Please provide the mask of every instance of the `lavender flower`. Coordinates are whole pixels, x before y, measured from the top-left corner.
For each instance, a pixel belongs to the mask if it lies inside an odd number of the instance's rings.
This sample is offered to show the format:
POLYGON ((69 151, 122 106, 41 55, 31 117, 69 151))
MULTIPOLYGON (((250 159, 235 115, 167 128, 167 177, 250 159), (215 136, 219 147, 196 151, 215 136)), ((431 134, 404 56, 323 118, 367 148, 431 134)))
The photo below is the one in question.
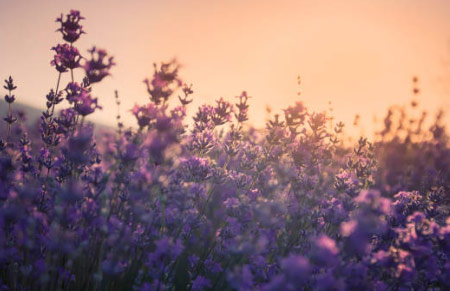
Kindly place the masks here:
POLYGON ((150 103, 145 106, 141 106, 135 105, 133 109, 132 110, 132 114, 136 117, 138 124, 141 129, 145 127, 150 125, 150 122, 155 120, 158 112, 158 108, 152 103, 150 103))
POLYGON ((56 53, 53 60, 51 61, 51 65, 55 67, 58 72, 62 73, 67 72, 68 69, 72 70, 79 67, 80 65, 81 56, 76 48, 68 44, 59 44, 51 49, 56 53))
POLYGON ((168 63, 161 63, 159 70, 156 64, 154 64, 154 72, 152 80, 147 79, 143 80, 147 87, 147 92, 149 93, 151 101, 158 105, 163 101, 167 101, 170 96, 171 96, 175 89, 182 85, 181 81, 178 77, 178 71, 179 67, 176 61, 174 60, 168 63))
POLYGON ((80 115, 84 117, 88 115, 93 113, 96 109, 102 109, 102 107, 98 105, 98 101, 97 98, 92 98, 92 96, 88 93, 89 92, 83 91, 76 97, 75 110, 75 111, 79 113, 80 115))
POLYGON ((91 54, 91 59, 86 61, 83 67, 85 71, 90 84, 99 82, 105 78, 105 77, 110 75, 110 70, 115 64, 112 57, 108 57, 106 50, 102 49, 98 49, 95 47, 87 51, 91 54))
POLYGON ((57 31, 61 32, 64 40, 72 44, 73 43, 78 40, 81 35, 85 33, 83 30, 83 26, 80 25, 80 21, 84 19, 81 15, 79 11, 75 10, 70 10, 70 13, 66 14, 66 18, 64 20, 63 14, 55 20, 61 24, 61 26, 57 31))
POLYGON ((14 85, 13 79, 10 75, 9 78, 5 80, 5 85, 3 86, 7 91, 8 89, 8 93, 9 94, 5 95, 5 100, 8 104, 8 111, 7 115, 3 120, 7 123, 8 127, 8 130, 6 140, 8 141, 10 136, 12 123, 13 124, 17 121, 17 117, 13 115, 12 111, 11 110, 11 104, 15 101, 15 97, 16 96, 12 95, 12 91, 16 89, 18 87, 14 85))

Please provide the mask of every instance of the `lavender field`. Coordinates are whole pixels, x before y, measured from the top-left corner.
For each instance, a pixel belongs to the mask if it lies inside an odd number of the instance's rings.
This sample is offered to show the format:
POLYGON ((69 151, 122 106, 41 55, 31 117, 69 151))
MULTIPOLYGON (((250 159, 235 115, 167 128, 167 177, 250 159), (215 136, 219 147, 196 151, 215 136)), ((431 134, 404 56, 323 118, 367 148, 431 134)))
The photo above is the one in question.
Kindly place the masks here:
POLYGON ((382 127, 371 141, 363 136, 347 143, 343 124, 327 113, 310 111, 301 100, 277 114, 272 114, 264 129, 251 125, 248 114, 253 99, 245 90, 233 99, 220 98, 214 104, 199 106, 192 117, 186 113, 196 95, 194 87, 181 78, 183 71, 176 61, 155 64, 151 77, 145 80, 149 102, 130 108, 121 108, 121 94, 116 92, 116 108, 102 108, 102 96, 96 97, 96 86, 115 71, 115 60, 106 50, 94 47, 88 50, 77 48, 78 40, 84 36, 84 18, 79 11, 73 10, 57 18, 56 27, 61 43, 51 48, 55 54, 50 64, 55 70, 55 85, 42 100, 46 105, 36 126, 25 122, 26 116, 15 109, 23 83, 15 77, 6 76, 0 93, 6 101, 8 112, 2 125, 0 147, 0 290, 450 290, 450 145, 442 111, 434 117, 410 117, 407 110, 420 110, 415 102, 405 107, 392 107, 387 113, 382 127), (95 125, 86 119, 104 109, 117 116, 117 128, 94 130, 95 125), (120 111, 132 110, 136 126, 129 128, 123 125, 120 111), (67 83, 60 80, 63 75, 71 80, 67 83), (78 80, 74 72, 85 77, 78 80))

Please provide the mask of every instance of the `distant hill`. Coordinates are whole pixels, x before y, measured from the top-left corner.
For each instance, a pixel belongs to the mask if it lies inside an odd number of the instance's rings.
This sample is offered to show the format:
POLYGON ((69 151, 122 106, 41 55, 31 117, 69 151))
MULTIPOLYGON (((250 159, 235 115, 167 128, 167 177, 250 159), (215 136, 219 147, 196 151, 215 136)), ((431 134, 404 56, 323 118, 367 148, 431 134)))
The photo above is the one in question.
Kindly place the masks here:
MULTIPOLYGON (((31 125, 37 122, 42 114, 42 110, 31 106, 20 103, 16 101, 12 104, 12 108, 13 112, 22 112, 26 114, 26 121, 27 125, 31 125)), ((0 115, 3 119, 7 115, 8 111, 8 105, 3 99, 1 100, 0 101, 0 115)))
MULTIPOLYGON (((13 113, 25 113, 25 121, 27 126, 34 126, 40 122, 40 118, 44 109, 45 108, 38 108, 15 101, 12 106, 13 113)), ((5 127, 3 119, 7 115, 8 111, 8 104, 2 98, 0 101, 0 114, 2 126, 1 124, 0 129, 4 130, 5 127)), ((98 130, 114 130, 114 128, 103 124, 95 123, 95 128, 98 130)))

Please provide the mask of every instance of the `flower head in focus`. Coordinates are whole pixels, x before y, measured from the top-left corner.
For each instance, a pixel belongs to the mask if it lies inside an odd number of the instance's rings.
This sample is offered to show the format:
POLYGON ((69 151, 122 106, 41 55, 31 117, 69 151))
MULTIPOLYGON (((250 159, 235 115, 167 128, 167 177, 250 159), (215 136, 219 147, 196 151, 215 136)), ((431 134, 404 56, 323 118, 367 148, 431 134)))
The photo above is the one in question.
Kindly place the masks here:
POLYGON ((71 104, 75 103, 78 101, 78 97, 83 94, 81 93, 84 92, 89 93, 88 89, 82 86, 81 86, 76 82, 72 82, 68 83, 64 91, 66 92, 66 97, 67 101, 71 104))
POLYGON ((75 10, 70 10, 70 13, 66 15, 65 20, 63 14, 55 20, 61 24, 61 26, 57 31, 61 32, 64 40, 70 43, 74 43, 84 33, 82 25, 80 25, 80 21, 84 19, 81 15, 79 11, 75 10))
POLYGON ((55 66, 56 70, 61 73, 67 72, 67 69, 74 69, 79 67, 80 65, 81 56, 78 49, 68 44, 58 44, 57 46, 52 48, 56 53, 51 63, 52 66, 55 66))

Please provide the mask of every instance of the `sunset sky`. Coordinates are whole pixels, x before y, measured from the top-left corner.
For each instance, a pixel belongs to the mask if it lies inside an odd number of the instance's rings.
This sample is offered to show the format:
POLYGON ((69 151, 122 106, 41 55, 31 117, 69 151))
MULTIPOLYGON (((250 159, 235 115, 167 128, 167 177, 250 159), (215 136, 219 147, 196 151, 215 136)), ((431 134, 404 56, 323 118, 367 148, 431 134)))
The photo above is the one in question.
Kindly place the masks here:
MULTIPOLYGON (((135 103, 144 104, 148 99, 142 80, 151 76, 154 62, 167 61, 176 57, 183 66, 180 74, 185 81, 193 84, 195 103, 191 107, 204 103, 212 103, 220 97, 230 100, 245 89, 252 97, 250 114, 252 123, 262 127, 266 117, 265 108, 268 104, 276 112, 300 99, 313 110, 325 110, 331 100, 335 116, 350 126, 355 114, 360 114, 365 128, 370 128, 374 114, 381 118, 389 105, 408 103, 411 99, 411 77, 417 74, 422 93, 420 102, 423 107, 430 110, 450 106, 450 0, 391 0, 315 1, 309 0, 287 1, 215 1, 211 0, 191 1, 130 1, 116 0, 48 1, 0 0, 0 77, 14 76, 18 86, 16 94, 19 101, 44 109, 46 92, 56 85, 57 73, 49 64, 53 54, 50 48, 61 41, 60 34, 55 32, 58 27, 54 21, 57 16, 72 9, 80 10, 85 17, 84 26, 87 33, 75 44, 83 54, 93 45, 107 49, 115 58, 117 65, 112 71, 113 75, 93 89, 104 109, 93 116, 92 120, 111 124, 115 122, 114 90, 118 89, 122 100, 122 110, 129 126, 133 123, 129 110, 135 103), (302 80, 301 88, 297 84, 298 74, 302 80)), ((62 77, 64 82, 69 81, 69 73, 62 77)), ((78 71, 75 76, 81 79, 82 73, 78 71)))

